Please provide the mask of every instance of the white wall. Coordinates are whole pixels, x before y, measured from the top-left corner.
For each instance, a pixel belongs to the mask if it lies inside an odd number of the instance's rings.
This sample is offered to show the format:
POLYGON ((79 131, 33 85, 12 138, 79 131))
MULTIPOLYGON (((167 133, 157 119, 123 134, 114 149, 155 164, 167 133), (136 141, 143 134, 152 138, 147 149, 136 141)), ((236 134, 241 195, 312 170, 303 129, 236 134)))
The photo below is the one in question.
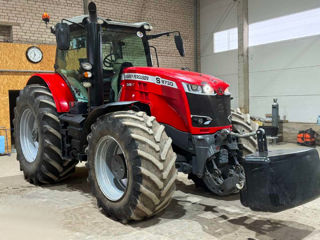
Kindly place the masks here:
MULTIPOLYGON (((280 114, 282 119, 285 115, 287 120, 295 122, 315 122, 317 117, 320 113, 320 36, 309 37, 250 47, 249 52, 250 106, 250 111, 252 115, 264 117, 266 113, 271 113, 272 98, 277 97, 280 105, 280 114)), ((233 50, 214 54, 212 48, 213 44, 212 33, 236 27, 236 5, 234 6, 229 15, 217 31, 214 27, 233 0, 201 0, 200 4, 201 32, 200 38, 201 44, 201 67, 202 72, 212 74, 225 80, 231 84, 231 90, 235 98, 233 102, 233 107, 237 106, 237 50, 233 50)), ((316 8, 320 8, 320 0, 249 0, 249 24, 252 23, 316 8)))
POLYGON ((237 91, 238 79, 237 72, 238 66, 237 51, 231 51, 219 53, 213 53, 213 33, 238 26, 237 25, 237 10, 233 0, 200 0, 200 44, 201 66, 201 71, 204 73, 213 75, 224 80, 230 84, 230 90, 234 99, 232 103, 233 108, 237 105, 237 91))

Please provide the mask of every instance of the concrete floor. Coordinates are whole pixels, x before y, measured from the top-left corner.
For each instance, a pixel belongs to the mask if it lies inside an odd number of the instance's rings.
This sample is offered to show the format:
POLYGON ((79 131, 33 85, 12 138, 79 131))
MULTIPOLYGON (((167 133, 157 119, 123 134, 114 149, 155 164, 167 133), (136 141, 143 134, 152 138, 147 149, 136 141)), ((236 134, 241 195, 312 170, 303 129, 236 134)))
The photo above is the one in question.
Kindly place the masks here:
MULTIPOLYGON (((161 239, 245 239, 320 239, 320 198, 302 206, 279 213, 272 214, 256 213, 241 206, 238 195, 221 198, 209 194, 200 189, 196 189, 193 183, 187 179, 185 174, 179 174, 177 182, 177 190, 169 207, 165 212, 146 221, 124 225, 108 218, 101 214, 97 208, 95 199, 90 194, 90 190, 86 181, 87 175, 86 169, 82 166, 77 167, 76 173, 68 180, 61 184, 51 186, 37 187, 25 182, 14 153, 11 157, 0 156, 0 239, 10 240, 15 239, 105 239, 129 240, 148 239, 156 240, 161 239)), ((296 144, 281 144, 272 148, 296 148, 296 144)))

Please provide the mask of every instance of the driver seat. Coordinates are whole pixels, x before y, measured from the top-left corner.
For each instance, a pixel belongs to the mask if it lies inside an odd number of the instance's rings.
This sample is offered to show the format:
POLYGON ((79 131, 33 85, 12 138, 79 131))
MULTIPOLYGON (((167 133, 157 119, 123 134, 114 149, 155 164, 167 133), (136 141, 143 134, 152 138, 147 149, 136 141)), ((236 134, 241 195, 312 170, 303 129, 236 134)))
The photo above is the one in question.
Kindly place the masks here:
POLYGON ((114 71, 115 73, 113 77, 112 78, 111 83, 111 87, 113 91, 114 94, 110 94, 113 95, 114 99, 110 99, 112 102, 117 101, 118 101, 118 97, 120 89, 121 77, 122 73, 124 69, 129 67, 133 67, 133 64, 129 62, 124 62, 120 64, 114 64, 114 71))

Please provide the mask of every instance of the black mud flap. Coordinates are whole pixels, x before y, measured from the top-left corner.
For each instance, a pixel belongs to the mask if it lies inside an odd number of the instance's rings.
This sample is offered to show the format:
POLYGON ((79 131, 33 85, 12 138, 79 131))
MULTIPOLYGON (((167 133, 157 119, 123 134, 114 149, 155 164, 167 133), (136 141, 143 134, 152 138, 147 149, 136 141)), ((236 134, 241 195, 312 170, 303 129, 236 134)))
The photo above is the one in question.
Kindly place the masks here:
POLYGON ((288 150, 281 150, 271 151, 264 155, 258 153, 247 156, 243 165, 245 170, 246 180, 246 185, 240 194, 241 202, 244 206, 248 207, 256 211, 277 212, 303 204, 316 198, 320 195, 320 163, 318 153, 316 149, 301 149, 292 151, 288 150))

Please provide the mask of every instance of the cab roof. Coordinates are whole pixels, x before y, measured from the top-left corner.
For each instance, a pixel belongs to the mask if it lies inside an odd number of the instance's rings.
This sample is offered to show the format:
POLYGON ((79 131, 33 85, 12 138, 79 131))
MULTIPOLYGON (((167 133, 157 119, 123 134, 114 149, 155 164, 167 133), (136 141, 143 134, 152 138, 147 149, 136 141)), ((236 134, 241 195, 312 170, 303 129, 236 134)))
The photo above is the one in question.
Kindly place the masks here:
MULTIPOLYGON (((114 21, 109 19, 105 19, 100 17, 97 18, 102 20, 109 25, 119 26, 135 28, 140 28, 144 26, 144 25, 148 25, 151 26, 149 23, 145 22, 129 23, 118 21, 114 21)), ((90 17, 87 15, 82 15, 74 17, 70 18, 65 19, 78 24, 81 24, 84 18, 90 17)), ((67 22, 70 25, 73 23, 67 22)))

